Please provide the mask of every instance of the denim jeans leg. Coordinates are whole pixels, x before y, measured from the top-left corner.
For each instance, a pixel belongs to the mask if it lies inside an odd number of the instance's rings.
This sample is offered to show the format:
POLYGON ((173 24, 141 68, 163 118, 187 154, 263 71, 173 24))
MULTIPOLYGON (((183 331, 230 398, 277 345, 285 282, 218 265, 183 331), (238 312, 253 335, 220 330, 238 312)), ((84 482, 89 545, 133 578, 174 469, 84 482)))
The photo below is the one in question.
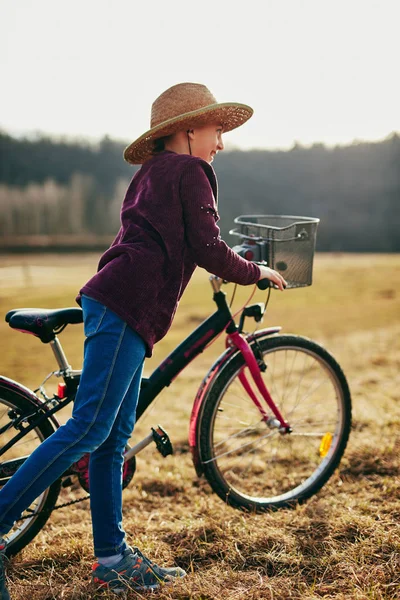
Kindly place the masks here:
POLYGON ((86 452, 91 452, 103 443, 109 435, 123 399, 127 392, 138 368, 142 364, 144 355, 144 341, 116 315, 94 300, 84 297, 82 301, 86 334, 83 371, 75 403, 72 417, 51 436, 40 445, 0 491, 0 530, 4 533, 10 529, 23 511, 74 462, 86 452), (137 356, 130 360, 130 352, 135 347, 137 356))
POLYGON ((89 472, 90 480, 90 498, 95 556, 102 557, 123 552, 127 547, 124 530, 122 524, 122 486, 124 455, 125 449, 134 427, 136 415, 136 410, 142 372, 142 368, 138 368, 116 418, 111 432, 106 441, 91 454, 89 472))

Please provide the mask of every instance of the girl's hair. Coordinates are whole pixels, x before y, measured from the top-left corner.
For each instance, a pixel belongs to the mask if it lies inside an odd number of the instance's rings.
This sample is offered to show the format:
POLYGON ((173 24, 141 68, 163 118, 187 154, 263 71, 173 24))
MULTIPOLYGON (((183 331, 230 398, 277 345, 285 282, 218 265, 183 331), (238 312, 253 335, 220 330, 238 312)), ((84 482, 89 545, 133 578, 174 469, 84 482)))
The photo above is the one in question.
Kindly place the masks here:
POLYGON ((152 154, 154 155, 161 152, 165 149, 165 142, 167 138, 166 137, 162 137, 162 138, 155 139, 153 143, 153 147, 152 154))

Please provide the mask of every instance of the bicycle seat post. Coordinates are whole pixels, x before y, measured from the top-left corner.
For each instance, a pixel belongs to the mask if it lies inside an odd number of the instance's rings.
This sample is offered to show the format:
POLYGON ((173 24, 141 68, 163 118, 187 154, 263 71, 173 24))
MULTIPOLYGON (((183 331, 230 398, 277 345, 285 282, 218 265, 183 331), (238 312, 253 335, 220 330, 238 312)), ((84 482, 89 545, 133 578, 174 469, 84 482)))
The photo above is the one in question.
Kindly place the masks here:
POLYGON ((53 341, 51 339, 50 344, 53 352, 61 372, 70 371, 71 367, 69 364, 60 342, 56 335, 53 341))

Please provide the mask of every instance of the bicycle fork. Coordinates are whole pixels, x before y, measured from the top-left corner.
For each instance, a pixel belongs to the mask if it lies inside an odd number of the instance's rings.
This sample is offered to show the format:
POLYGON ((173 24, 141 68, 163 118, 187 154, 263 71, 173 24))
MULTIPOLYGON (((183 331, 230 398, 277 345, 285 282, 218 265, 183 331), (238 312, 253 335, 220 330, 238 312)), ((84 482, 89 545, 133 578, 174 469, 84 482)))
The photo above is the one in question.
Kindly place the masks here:
POLYGON ((237 350, 241 353, 252 377, 262 397, 272 413, 270 417, 256 395, 243 369, 238 377, 245 391, 260 412, 263 422, 271 428, 276 428, 282 434, 289 434, 292 430, 290 425, 283 417, 272 398, 265 385, 261 376, 258 362, 250 343, 256 342, 258 337, 263 337, 276 334, 280 331, 280 327, 271 327, 258 331, 249 341, 238 332, 229 333, 227 339, 228 350, 215 362, 204 379, 197 393, 192 410, 189 428, 189 444, 196 473, 200 477, 204 470, 199 444, 199 425, 204 402, 210 389, 221 371, 237 350))
MULTIPOLYGON (((279 423, 278 427, 281 433, 290 433, 292 430, 288 422, 283 417, 273 400, 268 390, 265 385, 260 373, 260 369, 255 356, 247 340, 238 332, 233 332, 227 336, 226 344, 235 346, 241 353, 244 359, 254 381, 259 391, 266 403, 273 413, 279 423)), ((263 421, 267 423, 271 421, 253 390, 244 372, 243 368, 238 378, 245 390, 261 414, 263 421)))

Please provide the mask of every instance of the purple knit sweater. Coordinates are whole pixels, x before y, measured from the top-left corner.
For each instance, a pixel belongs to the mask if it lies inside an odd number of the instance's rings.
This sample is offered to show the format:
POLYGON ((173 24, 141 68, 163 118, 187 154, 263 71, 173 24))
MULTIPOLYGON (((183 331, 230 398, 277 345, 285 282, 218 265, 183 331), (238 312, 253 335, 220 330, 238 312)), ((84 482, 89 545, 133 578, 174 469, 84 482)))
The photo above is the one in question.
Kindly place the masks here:
POLYGON ((134 176, 128 188, 121 210, 121 228, 111 246, 101 257, 97 272, 80 291, 76 301, 80 304, 80 295, 85 294, 104 304, 119 316, 144 339, 147 346, 147 356, 151 356, 154 343, 160 340, 169 329, 180 299, 197 265, 229 281, 244 285, 252 284, 258 281, 261 272, 258 266, 240 257, 220 238, 220 231, 216 223, 219 219, 217 211, 217 182, 213 168, 200 158, 165 151, 148 160, 134 176))

